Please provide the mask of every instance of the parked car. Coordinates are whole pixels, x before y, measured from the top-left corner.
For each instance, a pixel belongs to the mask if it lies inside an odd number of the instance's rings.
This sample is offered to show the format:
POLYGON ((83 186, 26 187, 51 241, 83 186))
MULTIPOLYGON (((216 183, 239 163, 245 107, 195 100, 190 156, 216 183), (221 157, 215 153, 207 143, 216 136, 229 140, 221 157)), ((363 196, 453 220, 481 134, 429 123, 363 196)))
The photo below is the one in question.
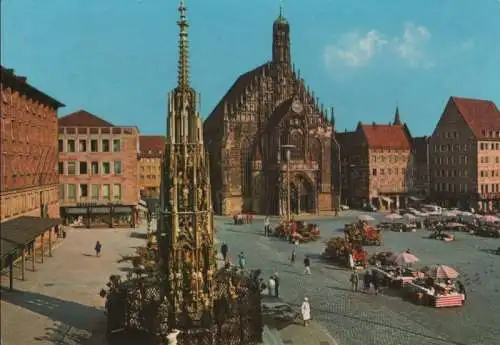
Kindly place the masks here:
POLYGON ((376 212, 379 210, 372 204, 368 204, 363 207, 363 210, 371 212, 376 212))
POLYGON ((344 211, 347 210, 351 209, 348 207, 350 206, 344 205, 340 205, 340 209, 344 211))

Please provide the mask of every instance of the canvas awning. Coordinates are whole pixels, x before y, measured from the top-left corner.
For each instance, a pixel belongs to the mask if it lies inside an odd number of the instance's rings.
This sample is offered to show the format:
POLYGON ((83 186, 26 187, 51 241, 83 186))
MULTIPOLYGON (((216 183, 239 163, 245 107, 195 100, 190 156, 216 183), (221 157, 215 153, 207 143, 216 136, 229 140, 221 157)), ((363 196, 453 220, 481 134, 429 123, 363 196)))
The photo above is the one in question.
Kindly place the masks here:
POLYGON ((53 227, 62 223, 61 219, 57 218, 45 218, 26 216, 21 217, 6 221, 0 224, 0 236, 2 247, 1 255, 3 260, 16 249, 25 245, 32 241, 46 231, 53 227))

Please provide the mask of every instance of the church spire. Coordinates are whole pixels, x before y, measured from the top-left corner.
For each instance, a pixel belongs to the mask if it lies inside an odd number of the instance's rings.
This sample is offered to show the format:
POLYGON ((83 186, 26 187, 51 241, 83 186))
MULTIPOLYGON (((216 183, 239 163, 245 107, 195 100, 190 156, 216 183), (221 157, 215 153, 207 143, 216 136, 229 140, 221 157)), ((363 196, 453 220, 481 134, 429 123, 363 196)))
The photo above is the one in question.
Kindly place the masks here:
POLYGON ((179 33, 179 46, 178 69, 178 87, 181 89, 189 89, 189 49, 188 32, 189 24, 187 20, 186 13, 187 9, 185 6, 185 1, 181 0, 178 9, 180 16, 179 20, 177 22, 180 30, 179 33))
POLYGON ((395 117, 394 115, 394 120, 393 124, 396 125, 401 125, 401 121, 399 112, 399 108, 400 107, 396 106, 395 117))
POLYGON ((277 19, 273 22, 273 48, 272 50, 273 62, 279 64, 285 64, 291 67, 290 46, 290 27, 288 22, 283 14, 283 0, 280 0, 280 6, 279 15, 277 19))

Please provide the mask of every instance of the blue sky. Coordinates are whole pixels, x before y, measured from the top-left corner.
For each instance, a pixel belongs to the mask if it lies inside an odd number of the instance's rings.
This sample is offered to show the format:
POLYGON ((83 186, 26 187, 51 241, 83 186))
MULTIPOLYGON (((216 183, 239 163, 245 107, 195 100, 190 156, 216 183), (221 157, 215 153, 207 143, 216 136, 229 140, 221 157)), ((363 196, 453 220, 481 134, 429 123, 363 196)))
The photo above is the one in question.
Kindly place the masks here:
MULTIPOLYGON (((324 105, 335 107, 338 130, 352 129, 358 121, 385 123, 392 119, 396 103, 414 135, 430 135, 450 95, 490 99, 500 104, 500 0, 284 0, 284 12, 291 25, 292 51, 295 65, 324 105)), ((165 132, 166 94, 176 84, 178 0, 1 0, 1 63, 28 77, 31 83, 67 105, 60 111, 61 115, 83 108, 116 124, 138 126, 143 134, 161 134, 165 132)), ((187 0, 191 47, 191 78, 193 86, 202 94, 202 115, 207 116, 238 75, 269 59, 271 54, 272 23, 279 11, 279 0, 187 0)))

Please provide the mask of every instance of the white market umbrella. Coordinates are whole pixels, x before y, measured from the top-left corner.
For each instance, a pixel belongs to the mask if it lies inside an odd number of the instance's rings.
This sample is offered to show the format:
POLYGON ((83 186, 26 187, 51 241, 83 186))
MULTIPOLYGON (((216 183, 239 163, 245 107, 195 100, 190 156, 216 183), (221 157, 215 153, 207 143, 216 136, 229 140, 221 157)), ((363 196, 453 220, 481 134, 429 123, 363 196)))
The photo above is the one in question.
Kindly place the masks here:
POLYGON ((434 265, 436 266, 432 266, 427 270, 427 274, 431 277, 435 279, 454 279, 458 277, 459 273, 454 269, 448 266, 444 265, 434 265))
POLYGON ((407 252, 402 252, 404 253, 398 253, 394 254, 391 258, 397 265, 402 266, 409 264, 411 264, 419 261, 418 257, 412 254, 407 252))
POLYGON ((392 213, 385 216, 385 218, 389 220, 398 220, 403 218, 404 217, 396 213, 392 213))
POLYGON ((456 228, 465 227, 465 225, 460 223, 454 222, 450 222, 452 223, 447 223, 445 226, 445 227, 450 228, 456 228))
POLYGON ((418 218, 414 215, 409 213, 405 214, 403 216, 406 220, 411 221, 413 221, 417 219, 418 218))
POLYGON ((363 214, 358 216, 358 220, 363 221, 368 221, 366 222, 373 221, 376 219, 374 218, 373 217, 369 215, 363 214))
POLYGON ((445 211, 447 212, 443 212, 441 215, 444 217, 456 217, 457 215, 458 214, 452 211, 445 211))
POLYGON ((481 220, 479 221, 491 223, 496 222, 500 222, 500 218, 497 217, 492 215, 485 215, 478 218, 481 220))

